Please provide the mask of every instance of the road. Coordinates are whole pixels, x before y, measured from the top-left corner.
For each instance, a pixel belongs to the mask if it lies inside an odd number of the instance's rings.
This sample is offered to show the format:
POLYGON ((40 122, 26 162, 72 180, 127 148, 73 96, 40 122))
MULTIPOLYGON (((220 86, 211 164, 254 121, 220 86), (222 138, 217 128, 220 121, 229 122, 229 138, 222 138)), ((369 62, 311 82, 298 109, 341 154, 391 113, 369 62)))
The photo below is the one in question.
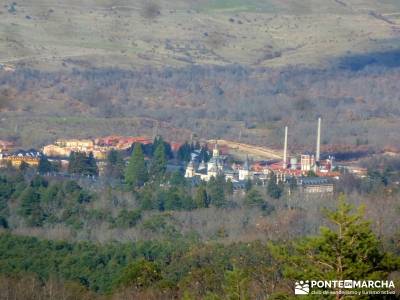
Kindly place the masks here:
POLYGON ((216 142, 217 141, 218 145, 225 146, 233 150, 254 156, 269 160, 270 159, 281 159, 283 158, 283 154, 278 151, 269 148, 258 146, 241 143, 226 140, 210 140, 207 142, 211 144, 216 142))

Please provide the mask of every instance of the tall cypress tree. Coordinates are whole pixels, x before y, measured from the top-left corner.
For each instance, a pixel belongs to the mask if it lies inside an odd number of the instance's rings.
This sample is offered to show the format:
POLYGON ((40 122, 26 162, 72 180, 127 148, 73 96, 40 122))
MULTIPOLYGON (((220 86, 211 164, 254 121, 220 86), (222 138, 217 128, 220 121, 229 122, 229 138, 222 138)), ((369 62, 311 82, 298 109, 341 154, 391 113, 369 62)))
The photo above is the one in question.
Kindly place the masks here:
POLYGON ((45 174, 51 172, 53 172, 55 168, 53 166, 47 158, 46 156, 41 156, 43 157, 40 157, 38 168, 38 172, 41 174, 45 174))
POLYGON ((137 143, 134 147, 129 163, 125 170, 125 179, 127 184, 132 187, 139 187, 143 185, 148 179, 148 175, 141 144, 137 143))
POLYGON ((279 199, 282 195, 283 191, 283 187, 282 185, 277 183, 277 179, 275 174, 272 174, 269 180, 267 187, 267 192, 269 196, 275 199, 279 199))
POLYGON ((223 175, 218 175, 217 178, 212 177, 208 183, 208 193, 210 197, 210 204, 211 204, 217 207, 222 207, 226 205, 227 203, 225 196, 224 185, 225 187, 225 180, 223 175))
POLYGON ((186 162, 190 161, 191 157, 191 152, 193 151, 193 147, 187 142, 186 142, 182 145, 181 145, 177 152, 177 158, 182 161, 186 161, 186 162))
POLYGON ((122 156, 121 153, 115 150, 111 150, 108 154, 107 159, 107 165, 105 171, 106 176, 120 179, 124 177, 123 176, 125 164, 122 156))
POLYGON ((153 159, 151 164, 150 171, 151 176, 156 179, 162 178, 164 176, 166 169, 167 160, 166 156, 164 143, 159 143, 156 149, 155 150, 153 159))
POLYGON ((84 172, 88 175, 92 175, 97 176, 99 171, 97 165, 96 161, 92 152, 91 151, 87 157, 86 162, 86 172, 84 172))
POLYGON ((209 201, 205 185, 201 184, 197 189, 195 194, 194 201, 197 208, 204 208, 209 206, 209 201))

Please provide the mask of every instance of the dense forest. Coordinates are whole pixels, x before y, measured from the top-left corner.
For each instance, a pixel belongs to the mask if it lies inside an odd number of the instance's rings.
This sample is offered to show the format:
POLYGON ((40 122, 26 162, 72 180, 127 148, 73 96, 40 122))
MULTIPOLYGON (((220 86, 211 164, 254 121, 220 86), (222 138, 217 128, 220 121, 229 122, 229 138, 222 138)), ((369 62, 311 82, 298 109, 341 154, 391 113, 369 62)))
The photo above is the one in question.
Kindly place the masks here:
MULTIPOLYGON (((228 245, 216 242, 202 243, 190 236, 170 238, 155 241, 105 244, 101 245, 88 242, 73 243, 41 240, 35 238, 19 237, 4 233, 0 235, 0 268, 2 275, 0 279, 0 294, 3 298, 32 299, 169 299, 178 298, 186 299, 289 299, 293 292, 293 280, 300 278, 309 278, 325 280, 341 278, 393 280, 398 284, 400 279, 395 271, 400 267, 399 248, 395 249, 396 253, 386 250, 382 243, 371 230, 370 223, 365 221, 361 210, 354 212, 352 207, 341 198, 337 210, 326 212, 330 227, 322 227, 319 235, 300 240, 287 241, 283 240, 266 244, 259 242, 236 243, 228 245), (26 287, 18 290, 19 285, 26 287)), ((395 296, 391 294, 387 299, 395 296)))
POLYGON ((357 148, 367 150, 398 150, 399 100, 397 85, 400 69, 392 65, 363 63, 357 69, 352 61, 339 63, 337 67, 324 70, 299 67, 288 67, 279 69, 253 68, 238 65, 226 66, 194 66, 156 69, 151 67, 128 70, 102 68, 53 72, 46 72, 22 68, 10 73, 4 72, 0 74, 1 101, 0 106, 3 117, 1 133, 10 139, 15 139, 22 144, 31 143, 38 145, 65 136, 91 136, 103 134, 152 134, 156 129, 168 138, 174 130, 180 130, 180 134, 173 137, 180 140, 189 139, 191 132, 202 138, 222 137, 256 144, 280 147, 283 124, 290 126, 290 145, 292 149, 304 149, 314 140, 315 120, 320 115, 323 119, 323 143, 326 150, 357 148), (28 132, 26 125, 37 130, 28 132), (133 124, 126 120, 137 120, 133 124), (77 131, 76 126, 85 129, 77 131))

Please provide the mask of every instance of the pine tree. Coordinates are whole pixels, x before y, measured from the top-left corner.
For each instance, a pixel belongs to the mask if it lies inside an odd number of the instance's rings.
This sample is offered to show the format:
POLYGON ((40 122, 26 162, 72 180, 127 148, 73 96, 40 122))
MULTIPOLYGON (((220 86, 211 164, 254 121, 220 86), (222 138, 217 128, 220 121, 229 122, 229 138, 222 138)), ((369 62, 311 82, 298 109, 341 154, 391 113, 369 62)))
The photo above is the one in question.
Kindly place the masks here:
POLYGON ((204 185, 201 185, 197 188, 196 193, 194 199, 195 204, 197 208, 205 208, 209 206, 209 201, 206 189, 204 185))
POLYGON ((187 142, 184 143, 184 144, 180 146, 177 152, 177 157, 180 161, 184 161, 189 162, 191 158, 191 155, 193 148, 194 147, 187 142))
POLYGON ((202 147, 201 146, 201 150, 199 156, 199 157, 201 161, 208 162, 210 160, 210 156, 209 151, 207 145, 206 145, 202 147))
POLYGON ((71 152, 69 159, 68 173, 73 174, 90 175, 97 176, 98 174, 98 169, 97 164, 92 152, 90 152, 88 156, 84 153, 78 152, 71 152))
POLYGON ((162 279, 161 272, 158 266, 153 262, 148 261, 144 259, 140 259, 130 264, 122 270, 120 277, 117 281, 117 285, 120 286, 129 287, 137 289, 149 287, 158 281, 162 279))
POLYGON ((250 191, 253 185, 252 181, 249 179, 247 179, 245 183, 245 190, 246 192, 250 191))
POLYGON ((251 188, 246 194, 245 198, 244 203, 249 206, 261 206, 265 203, 263 198, 260 192, 254 188, 251 188))
POLYGON ((38 192, 33 187, 29 187, 23 191, 20 197, 20 202, 19 215, 23 216, 29 226, 41 226, 43 222, 44 217, 40 205, 40 196, 38 192))
POLYGON ((164 152, 167 159, 171 159, 173 158, 173 154, 171 146, 169 143, 165 142, 161 136, 157 136, 154 140, 151 149, 152 147, 152 156, 154 156, 157 149, 160 145, 163 145, 164 149, 164 152))
POLYGON ((90 152, 86 160, 85 161, 86 169, 84 173, 84 175, 88 175, 97 176, 98 174, 98 169, 97 164, 92 152, 90 152))
POLYGON ((154 155, 150 168, 150 173, 153 178, 159 179, 163 177, 165 173, 166 169, 167 160, 166 156, 164 143, 159 143, 154 153, 154 155))
POLYGON ((267 188, 267 192, 269 196, 275 199, 279 199, 282 195, 283 191, 283 186, 277 183, 277 178, 275 174, 273 173, 270 178, 268 182, 267 188))
POLYGON ((225 284, 223 290, 224 290, 225 298, 229 300, 245 300, 250 299, 249 294, 249 278, 244 271, 237 268, 235 268, 231 271, 225 271, 225 284))
POLYGON ((233 183, 232 182, 230 178, 226 181, 225 187, 225 191, 227 195, 233 195, 234 189, 233 183))
POLYGON ((46 156, 41 156, 39 162, 38 168, 38 172, 41 174, 45 174, 51 172, 53 172, 55 168, 53 166, 49 160, 48 160, 46 156))
POLYGON ((123 178, 124 165, 124 161, 122 156, 121 153, 115 150, 112 150, 108 153, 107 158, 107 164, 106 168, 105 173, 106 176, 120 179, 123 178))
POLYGON ((23 160, 19 166, 19 170, 24 173, 30 169, 30 165, 24 161, 23 160))
POLYGON ((217 207, 222 207, 226 205, 226 201, 224 189, 225 181, 224 176, 223 176, 218 175, 217 178, 212 177, 208 183, 208 194, 210 197, 210 204, 211 204, 217 207))
POLYGON ((125 180, 127 184, 131 187, 139 187, 143 185, 147 181, 148 177, 147 170, 141 145, 138 142, 134 147, 129 163, 125 170, 125 180))
MULTIPOLYGON (((357 280, 386 280, 389 273, 400 266, 400 261, 390 254, 383 251, 379 241, 371 229, 370 224, 364 218, 363 207, 360 207, 357 212, 353 212, 353 207, 346 202, 343 194, 339 198, 339 204, 337 210, 333 211, 327 211, 326 215, 332 226, 331 228, 326 227, 322 227, 319 236, 307 238, 299 242, 294 242, 290 249, 271 247, 276 257, 284 264, 284 275, 287 279, 296 280, 344 280, 348 279, 357 280)), ((335 299, 343 299, 343 295, 338 295, 335 299)))

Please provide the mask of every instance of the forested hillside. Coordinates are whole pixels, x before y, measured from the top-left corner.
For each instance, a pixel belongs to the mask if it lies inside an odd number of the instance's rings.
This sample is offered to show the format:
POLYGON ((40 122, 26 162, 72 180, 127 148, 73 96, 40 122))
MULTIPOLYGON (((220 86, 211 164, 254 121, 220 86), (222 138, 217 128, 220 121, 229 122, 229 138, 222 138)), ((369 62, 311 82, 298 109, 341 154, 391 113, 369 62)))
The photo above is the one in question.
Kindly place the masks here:
POLYGON ((324 70, 296 67, 280 69, 262 68, 250 68, 238 65, 222 67, 203 66, 157 69, 149 67, 129 71, 118 69, 96 69, 50 72, 21 69, 14 72, 0 74, 1 99, 1 135, 28 147, 53 142, 56 138, 102 136, 109 134, 132 135, 143 134, 152 135, 156 131, 171 140, 183 141, 190 138, 192 132, 200 138, 224 138, 280 148, 282 144, 282 128, 288 124, 290 128, 290 148, 312 150, 307 146, 315 142, 315 121, 319 115, 323 118, 323 146, 325 150, 368 149, 380 151, 386 148, 394 150, 399 149, 399 97, 397 85, 400 75, 400 69, 389 62, 387 57, 373 62, 359 61, 356 69, 352 62, 342 61, 339 67, 324 70))
POLYGON ((23 147, 38 146, 60 137, 83 137, 116 134, 124 135, 143 134, 153 135, 155 131, 172 140, 186 140, 194 133, 201 138, 224 138, 281 148, 282 125, 290 125, 290 148, 300 149, 311 142, 316 116, 324 118, 323 143, 342 149, 358 147, 364 151, 389 149, 397 152, 399 119, 397 84, 399 76, 399 2, 394 0, 376 1, 369 0, 323 1, 316 0, 298 1, 255 0, 147 1, 108 0, 66 1, 7 1, 0 9, 0 64, 0 89, 1 137, 17 141, 23 147))

